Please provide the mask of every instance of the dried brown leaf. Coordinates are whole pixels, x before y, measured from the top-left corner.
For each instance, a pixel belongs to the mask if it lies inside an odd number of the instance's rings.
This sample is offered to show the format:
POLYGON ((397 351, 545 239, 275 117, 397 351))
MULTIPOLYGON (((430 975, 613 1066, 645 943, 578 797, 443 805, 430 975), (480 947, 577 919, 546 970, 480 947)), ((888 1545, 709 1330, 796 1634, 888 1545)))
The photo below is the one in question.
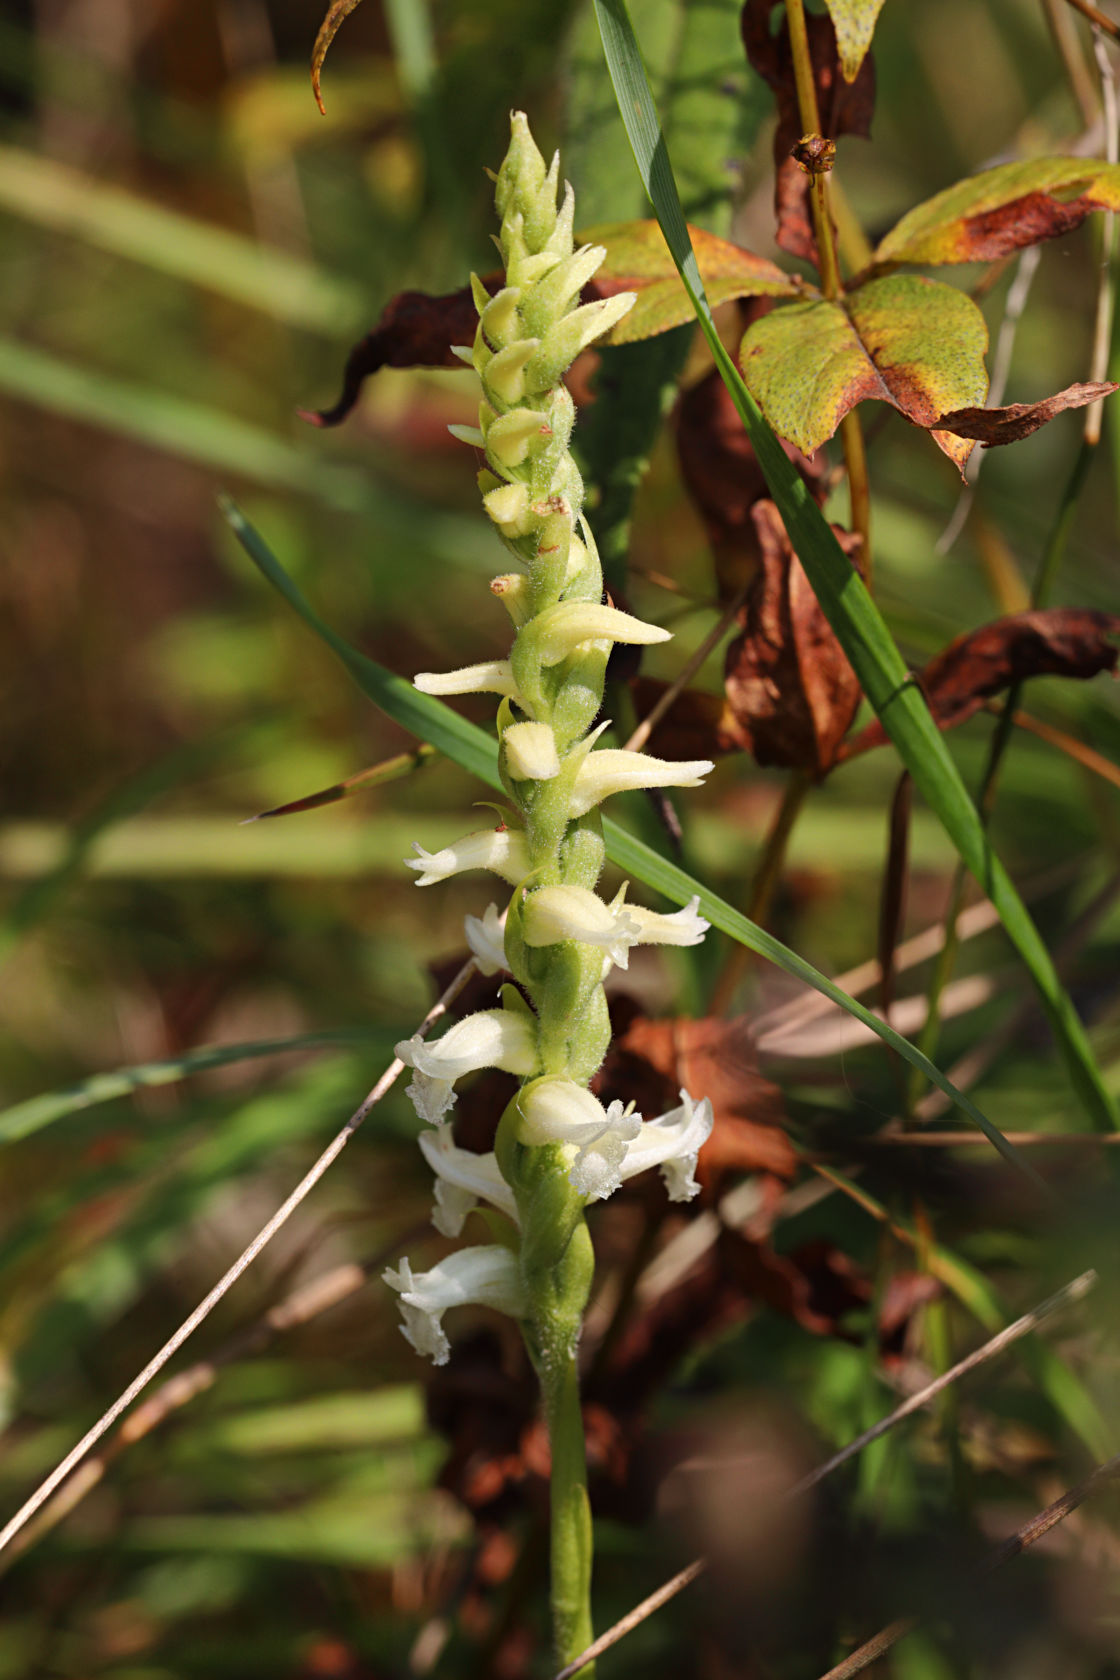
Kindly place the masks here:
MULTIPOLYGON (((760 765, 792 767, 823 775, 833 764, 860 701, 860 686, 792 548, 775 503, 759 500, 751 510, 761 549, 761 566, 743 613, 744 631, 728 648, 725 677, 727 702, 722 733, 728 741, 750 751, 760 765)), ((849 558, 859 553, 859 537, 832 527, 849 558)))
MULTIPOLYGON (((1013 614, 959 637, 925 666, 918 679, 938 727, 946 730, 967 721, 990 697, 1033 676, 1054 675, 1085 680, 1104 670, 1115 671, 1119 651, 1112 640, 1120 636, 1120 617, 1104 612, 1073 608, 1058 608, 1013 614)), ((878 720, 860 732, 839 755, 845 759, 884 743, 887 737, 878 720)))
POLYGON ((951 411, 937 418, 936 428, 964 438, 978 441, 989 447, 1010 444, 1029 435, 1063 411, 1081 408, 1114 393, 1120 387, 1111 381, 1076 383, 1048 398, 1032 404, 1014 404, 999 408, 967 407, 951 411))

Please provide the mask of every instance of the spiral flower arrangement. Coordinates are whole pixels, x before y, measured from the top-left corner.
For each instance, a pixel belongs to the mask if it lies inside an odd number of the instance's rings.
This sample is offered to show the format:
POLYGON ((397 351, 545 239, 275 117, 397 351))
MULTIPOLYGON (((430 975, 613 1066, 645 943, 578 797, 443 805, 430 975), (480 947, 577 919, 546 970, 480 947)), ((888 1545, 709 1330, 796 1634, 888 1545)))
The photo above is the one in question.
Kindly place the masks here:
POLYGON ((497 1006, 463 1018, 432 1044, 413 1037, 396 1047, 413 1072, 409 1091, 419 1117, 433 1127, 419 1142, 435 1177, 434 1224, 445 1235, 458 1236, 471 1209, 482 1210, 494 1241, 456 1251, 426 1273, 413 1274, 407 1259, 384 1277, 400 1298, 404 1334, 417 1351, 442 1364, 450 1354, 442 1316, 455 1305, 483 1302, 517 1318, 540 1381, 552 1452, 552 1607, 558 1661, 569 1662, 590 1643, 591 1537, 575 1355, 594 1265, 584 1210, 636 1174, 660 1166, 672 1200, 694 1196, 696 1155, 713 1127, 711 1104, 682 1092, 678 1107, 647 1121, 617 1100, 605 1109, 588 1088, 610 1042, 604 978, 638 944, 696 945, 708 930, 695 901, 671 915, 630 904, 625 885, 609 903, 595 891, 606 859, 597 808, 623 788, 695 787, 712 767, 708 761, 675 762, 597 745, 607 660, 613 643, 653 644, 669 634, 603 602, 602 571, 593 536, 582 513, 583 484, 569 447, 576 411, 562 377, 577 355, 627 314, 634 293, 580 305, 580 292, 606 256, 602 246, 574 247, 572 188, 558 201, 559 159, 547 168, 522 113, 512 113, 511 144, 495 183, 505 284, 493 296, 472 276, 479 323, 473 347, 456 350, 483 384, 478 428, 453 428, 457 436, 486 452, 480 483, 484 507, 518 568, 490 583, 516 631, 509 658, 413 679, 429 695, 493 692, 498 698, 499 768, 508 800, 494 826, 407 861, 424 887, 468 869, 488 869, 513 889, 507 907, 466 919, 466 938, 483 974, 509 973, 497 1006), (447 1120, 458 1078, 483 1066, 502 1068, 523 1081, 498 1124, 494 1153, 481 1156, 455 1146, 447 1120))

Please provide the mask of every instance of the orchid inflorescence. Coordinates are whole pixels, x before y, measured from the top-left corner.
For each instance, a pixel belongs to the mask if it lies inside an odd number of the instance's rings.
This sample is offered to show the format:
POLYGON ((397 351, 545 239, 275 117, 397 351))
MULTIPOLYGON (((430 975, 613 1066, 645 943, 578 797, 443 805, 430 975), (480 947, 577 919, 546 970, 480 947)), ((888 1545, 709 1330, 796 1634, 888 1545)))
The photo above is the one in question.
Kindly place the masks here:
POLYGON ((468 1015, 431 1044, 416 1036, 397 1045, 397 1056, 414 1070, 409 1091, 419 1117, 433 1127, 419 1142, 436 1179, 435 1226, 446 1235, 458 1235, 470 1210, 482 1206, 498 1242, 457 1251, 426 1273, 413 1274, 407 1260, 384 1276, 400 1295, 405 1337, 438 1364, 449 1358, 441 1315, 460 1302, 485 1302, 521 1319, 537 1368, 572 1357, 590 1279, 583 1209, 647 1168, 660 1166, 672 1200, 694 1196, 696 1155, 712 1129, 711 1104, 682 1092, 679 1106, 649 1122, 617 1100, 605 1108, 587 1088, 608 1047, 610 1032, 603 980, 639 944, 695 945, 708 930, 695 898, 683 910, 664 915, 629 903, 625 884, 608 903, 595 890, 606 858, 597 811, 604 798, 622 789, 697 785, 712 767, 708 761, 673 763, 631 751, 597 746, 606 664, 613 643, 654 644, 669 634, 605 603, 595 540, 582 515, 583 483, 569 450, 575 408, 562 376, 577 355, 621 319, 635 300, 631 292, 580 305, 579 294, 607 254, 602 246, 573 247, 573 190, 557 205, 559 158, 547 169, 522 113, 513 113, 510 149, 495 182, 505 283, 493 296, 472 276, 479 323, 473 347, 455 352, 481 376, 479 428, 451 428, 487 456, 479 477, 484 505, 519 568, 490 585, 516 626, 510 656, 442 674, 420 673, 414 684, 429 695, 494 692, 498 704, 499 768, 509 801, 495 826, 471 833, 449 847, 407 860, 423 887, 469 869, 486 868, 513 888, 508 908, 465 919, 466 938, 482 974, 509 973, 498 1006, 468 1015), (501 1068, 524 1081, 500 1121, 494 1153, 480 1155, 457 1147, 446 1119, 459 1077, 478 1068, 501 1068))

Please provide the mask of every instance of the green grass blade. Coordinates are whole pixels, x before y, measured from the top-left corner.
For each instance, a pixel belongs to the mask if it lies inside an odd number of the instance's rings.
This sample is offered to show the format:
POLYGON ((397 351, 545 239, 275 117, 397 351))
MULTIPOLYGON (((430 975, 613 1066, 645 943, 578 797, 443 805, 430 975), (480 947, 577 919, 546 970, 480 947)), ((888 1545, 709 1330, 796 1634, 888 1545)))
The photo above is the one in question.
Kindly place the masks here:
POLYGON ((175 1083, 208 1070, 252 1059, 294 1052, 379 1043, 386 1035, 363 1029, 341 1029, 301 1034, 287 1038, 201 1047, 177 1057, 124 1067, 91 1076, 70 1087, 40 1094, 0 1111, 0 1143, 9 1143, 33 1134, 54 1121, 85 1109, 132 1094, 137 1090, 175 1083))
POLYGON ((310 628, 331 648, 365 695, 403 727, 497 789, 502 790, 497 768, 497 742, 431 696, 424 695, 406 680, 391 673, 356 650, 318 616, 260 536, 228 495, 218 499, 222 512, 251 560, 310 628))
POLYGON ((127 190, 60 163, 11 146, 0 146, 0 209, 183 281, 218 293, 294 327, 344 339, 361 330, 368 310, 361 288, 353 282, 326 273, 302 259, 239 234, 151 202, 127 190))
MULTIPOLYGON (((603 820, 603 833, 611 860, 674 902, 682 904, 699 895, 701 912, 719 929, 803 983, 813 987, 864 1024, 947 1095, 1005 1157, 1037 1185, 1045 1188, 1044 1181, 972 1102, 951 1084, 931 1061, 874 1014, 786 946, 752 922, 686 872, 608 819, 603 820)), ((453 760, 499 790, 496 741, 435 698, 421 693, 354 649, 319 618, 262 539, 228 496, 222 499, 223 512, 252 560, 310 628, 329 645, 365 694, 398 723, 428 741, 453 760)))
POLYGON ((923 796, 940 819, 965 864, 993 902, 1040 995, 1066 1060, 1072 1082, 1092 1122, 1105 1129, 1120 1128, 1120 1117, 1102 1079, 1084 1029, 1025 905, 993 850, 956 765, 871 596, 843 554, 831 530, 762 415, 716 332, 683 216, 668 153, 624 0, 593 0, 619 108, 646 189, 714 357, 744 423, 790 537, 824 611, 875 710, 923 796))

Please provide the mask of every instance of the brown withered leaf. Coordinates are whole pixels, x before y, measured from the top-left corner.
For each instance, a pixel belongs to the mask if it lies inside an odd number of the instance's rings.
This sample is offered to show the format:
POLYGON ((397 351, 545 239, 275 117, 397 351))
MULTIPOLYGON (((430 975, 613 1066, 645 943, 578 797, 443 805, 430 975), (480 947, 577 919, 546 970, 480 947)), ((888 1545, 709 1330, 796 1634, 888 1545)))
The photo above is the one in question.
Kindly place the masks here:
MULTIPOLYGON (((966 721, 992 696, 1035 675, 1055 675, 1084 680, 1117 666, 1118 650, 1112 639, 1120 636, 1120 616, 1086 609, 1056 608, 1010 615, 957 638, 921 670, 918 680, 934 718, 941 729, 950 729, 966 721)), ((887 736, 877 719, 858 734, 839 754, 847 759, 886 742, 887 736)))
POLYGON ((951 411, 939 417, 935 424, 937 430, 953 432, 957 436, 978 441, 989 447, 1011 444, 1027 436, 1065 410, 1081 408, 1110 395, 1120 388, 1116 383, 1106 381, 1076 383, 1047 399, 1031 404, 1020 403, 997 408, 967 407, 951 411))
MULTIPOLYGON (((794 255, 819 264, 809 208, 810 179, 789 154, 804 132, 799 113, 790 42, 784 9, 778 34, 770 33, 773 0, 746 0, 741 16, 742 39, 750 64, 775 92, 778 108, 778 123, 774 138, 775 194, 778 245, 794 255)), ((835 141, 845 134, 869 138, 875 99, 875 74, 872 55, 868 52, 851 84, 842 75, 833 25, 828 16, 806 16, 822 134, 835 141)))
MULTIPOLYGON (((748 580, 758 563, 759 547, 751 510, 754 503, 769 496, 767 483, 735 405, 718 369, 712 370, 682 395, 676 411, 676 445, 683 481, 705 524, 715 563, 721 599, 731 600, 748 580)), ((824 501, 827 463, 821 450, 808 457, 792 443, 783 441, 781 445, 819 504, 824 501)), ((744 326, 764 313, 770 305, 760 301, 744 312, 744 326)))
MULTIPOLYGON (((761 549, 760 568, 742 615, 743 631, 728 648, 725 671, 727 701, 721 733, 728 742, 751 752, 760 766, 784 766, 822 775, 836 762, 842 741, 860 703, 860 686, 791 547, 776 504, 762 499, 751 510, 761 549)), ((860 548, 859 537, 832 526, 843 549, 853 560, 860 548)))
POLYGON ((318 31, 313 47, 310 70, 313 92, 320 113, 325 115, 325 107, 321 93, 320 80, 322 70, 328 50, 342 23, 360 5, 360 0, 333 0, 318 31))
POLYGON ((715 1117, 714 1133, 700 1154, 698 1171, 702 1181, 710 1183, 726 1172, 766 1172, 787 1180, 792 1176, 797 1158, 784 1128, 785 1111, 780 1089, 759 1073, 748 1037, 740 1023, 714 1019, 651 1019, 628 1010, 625 1025, 615 1012, 616 1036, 594 1087, 601 1100, 635 1100, 638 1110, 649 1117, 678 1106, 680 1088, 711 1100, 715 1117))
MULTIPOLYGON (((479 319, 470 287, 441 295, 407 291, 397 294, 385 307, 374 328, 352 348, 346 360, 341 395, 331 407, 321 411, 300 410, 301 418, 319 427, 337 426, 353 411, 365 380, 384 367, 458 367, 463 364, 452 354, 451 345, 472 344, 479 319)), ((500 281, 492 275, 483 281, 492 291, 500 281)))

